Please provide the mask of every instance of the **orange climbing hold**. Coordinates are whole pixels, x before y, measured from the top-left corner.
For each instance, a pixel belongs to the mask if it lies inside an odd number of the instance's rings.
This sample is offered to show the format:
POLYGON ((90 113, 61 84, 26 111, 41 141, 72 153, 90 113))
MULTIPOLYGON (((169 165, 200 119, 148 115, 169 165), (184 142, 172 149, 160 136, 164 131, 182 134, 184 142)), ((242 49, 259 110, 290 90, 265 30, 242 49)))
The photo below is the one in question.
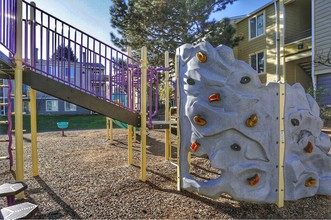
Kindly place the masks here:
POLYGON ((198 57, 199 62, 204 63, 207 61, 207 55, 200 51, 201 52, 197 52, 196 55, 197 59, 198 57))
POLYGON ((315 186, 317 182, 316 179, 315 179, 311 177, 309 177, 305 182, 305 186, 307 187, 311 187, 315 186))
POLYGON ((194 118, 194 122, 198 125, 203 126, 207 124, 205 123, 207 123, 205 119, 202 118, 198 115, 197 114, 194 118))
POLYGON ((196 152, 200 145, 197 141, 196 141, 192 143, 191 146, 191 150, 194 152, 196 152))
POLYGON ((254 114, 250 116, 246 121, 246 126, 250 127, 254 127, 257 123, 258 122, 258 118, 256 114, 254 114))
POLYGON ((209 96, 209 102, 212 103, 210 102, 220 101, 221 99, 220 94, 218 93, 216 93, 209 96))
POLYGON ((304 151, 307 153, 312 153, 314 147, 312 143, 310 142, 309 141, 307 145, 304 149, 304 151))
POLYGON ((252 186, 256 185, 259 181, 259 177, 258 174, 255 174, 254 176, 247 179, 249 185, 252 186))

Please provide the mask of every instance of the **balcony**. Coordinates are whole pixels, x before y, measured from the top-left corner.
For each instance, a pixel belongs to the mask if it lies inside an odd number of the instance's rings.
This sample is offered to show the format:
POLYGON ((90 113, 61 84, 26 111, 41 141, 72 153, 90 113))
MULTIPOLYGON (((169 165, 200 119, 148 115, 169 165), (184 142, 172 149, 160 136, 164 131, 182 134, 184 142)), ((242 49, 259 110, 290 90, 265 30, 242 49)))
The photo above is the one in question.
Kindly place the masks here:
POLYGON ((294 42, 305 39, 312 36, 312 32, 311 29, 308 29, 301 32, 299 32, 296 34, 291 36, 285 37, 285 44, 293 43, 294 42))

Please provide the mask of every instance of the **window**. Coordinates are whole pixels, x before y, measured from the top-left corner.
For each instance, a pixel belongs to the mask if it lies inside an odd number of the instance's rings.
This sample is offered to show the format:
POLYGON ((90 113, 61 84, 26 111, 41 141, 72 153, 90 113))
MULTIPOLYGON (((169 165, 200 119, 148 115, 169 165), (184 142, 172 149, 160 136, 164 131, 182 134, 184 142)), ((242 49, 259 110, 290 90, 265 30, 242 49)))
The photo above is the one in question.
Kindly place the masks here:
POLYGON ((249 33, 250 39, 260 36, 264 34, 264 13, 262 13, 250 19, 249 20, 249 27, 250 35, 249 33))
POLYGON ((76 105, 73 104, 68 102, 64 102, 64 110, 67 111, 76 111, 76 107, 77 109, 76 105))
POLYGON ((46 100, 46 110, 47 112, 52 111, 58 111, 58 100, 46 100))
POLYGON ((255 53, 250 55, 250 64, 253 69, 257 71, 257 73, 264 73, 265 71, 265 52, 263 51, 261 52, 255 53))

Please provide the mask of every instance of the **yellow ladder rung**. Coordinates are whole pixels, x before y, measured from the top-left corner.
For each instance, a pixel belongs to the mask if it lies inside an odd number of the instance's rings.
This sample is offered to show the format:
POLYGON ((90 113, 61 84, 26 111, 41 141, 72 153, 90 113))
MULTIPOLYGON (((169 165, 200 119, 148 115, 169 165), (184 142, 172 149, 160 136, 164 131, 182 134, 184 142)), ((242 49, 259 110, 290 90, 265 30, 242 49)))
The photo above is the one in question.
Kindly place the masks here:
POLYGON ((10 158, 7 156, 2 156, 1 155, 0 160, 6 160, 10 158))
POLYGON ((8 124, 8 121, 0 121, 0 124, 8 124))
POLYGON ((0 103, 0 106, 4 106, 8 105, 8 103, 0 103))
POLYGON ((1 86, 0 84, 0 88, 8 88, 10 86, 3 84, 1 86))
MULTIPOLYGON (((12 94, 9 96, 14 97, 15 97, 15 94, 12 94)), ((25 93, 24 95, 23 93, 22 97, 26 97, 25 93)))
POLYGON ((174 162, 170 161, 171 164, 177 167, 179 167, 177 166, 179 165, 174 162))
POLYGON ((9 142, 9 140, 7 139, 0 139, 0 142, 9 142))
MULTIPOLYGON (((26 132, 25 128, 24 130, 23 128, 23 132, 26 132)), ((15 131, 16 130, 12 130, 13 134, 15 131)))
MULTIPOLYGON (((11 115, 15 115, 15 112, 12 112, 11 115)), ((22 112, 23 115, 26 115, 26 112, 22 112)))

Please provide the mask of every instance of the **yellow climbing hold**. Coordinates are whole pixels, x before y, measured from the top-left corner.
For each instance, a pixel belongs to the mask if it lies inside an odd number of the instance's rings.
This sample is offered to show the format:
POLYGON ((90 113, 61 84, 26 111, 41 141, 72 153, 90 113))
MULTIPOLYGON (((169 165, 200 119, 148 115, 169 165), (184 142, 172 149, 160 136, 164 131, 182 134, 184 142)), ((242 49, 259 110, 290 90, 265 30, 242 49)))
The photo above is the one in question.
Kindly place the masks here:
POLYGON ((250 116, 246 121, 246 126, 249 127, 253 127, 257 124, 258 120, 258 118, 256 114, 254 114, 250 116))
POLYGON ((255 175, 247 179, 249 185, 252 186, 256 185, 259 181, 259 177, 258 174, 255 174, 255 175))
POLYGON ((204 63, 207 61, 207 55, 200 51, 201 52, 197 52, 196 55, 197 59, 198 57, 199 62, 204 63))
POLYGON ((198 125, 202 126, 206 125, 206 120, 202 118, 198 115, 196 115, 193 120, 194 120, 194 122, 198 125))
POLYGON ((315 186, 317 182, 316 179, 315 179, 311 177, 309 177, 305 182, 305 186, 307 187, 311 187, 315 186))

